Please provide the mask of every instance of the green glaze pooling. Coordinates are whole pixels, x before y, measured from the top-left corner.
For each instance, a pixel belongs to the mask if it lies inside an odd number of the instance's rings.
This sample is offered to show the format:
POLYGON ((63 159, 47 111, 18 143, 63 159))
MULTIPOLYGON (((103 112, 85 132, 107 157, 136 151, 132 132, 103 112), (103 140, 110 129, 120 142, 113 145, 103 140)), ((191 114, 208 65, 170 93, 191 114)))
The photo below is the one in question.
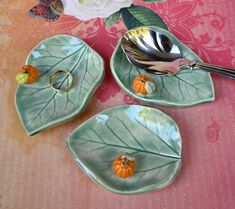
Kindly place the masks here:
POLYGON ((134 105, 132 106, 120 106, 112 108, 98 114, 84 123, 71 134, 67 141, 68 147, 73 156, 76 161, 85 172, 88 175, 97 183, 104 188, 112 192, 122 194, 136 194, 161 189, 169 185, 176 178, 181 166, 181 154, 182 144, 179 130, 175 122, 168 116, 159 110, 152 108, 134 105), (122 179, 114 175, 112 168, 112 164, 115 158, 123 154, 126 154, 134 158, 136 163, 136 170, 135 175, 126 179, 122 179))
MULTIPOLYGON (((170 77, 164 76, 154 76, 147 73, 143 70, 138 69, 134 66, 127 60, 126 56, 122 50, 119 42, 113 54, 110 62, 112 73, 115 79, 120 86, 125 91, 131 96, 141 101, 152 104, 161 105, 171 106, 176 107, 182 107, 194 105, 201 103, 210 101, 214 101, 215 98, 214 93, 214 89, 211 77, 209 73, 199 70, 192 70, 188 69, 180 71, 175 75, 170 77), (148 75, 152 77, 157 90, 154 95, 148 95, 144 97, 134 93, 134 91, 132 87, 132 83, 135 77, 140 74, 148 75)), ((168 36, 180 49, 184 57, 189 60, 202 61, 198 56, 182 43, 168 31, 157 27, 149 27, 156 31, 164 34, 168 36)))
MULTIPOLYGON (((38 44, 30 53, 27 59, 26 64, 32 65, 38 68, 39 72, 39 77, 38 81, 30 85, 20 85, 17 90, 16 95, 16 106, 21 120, 28 134, 31 135, 35 134, 43 130, 60 124, 70 120, 76 116, 83 110, 94 93, 94 92, 103 79, 105 70, 104 69, 104 63, 101 57, 84 42, 76 37, 65 35, 56 35, 45 40, 38 44), (65 70, 70 72, 73 77, 73 87, 67 92, 63 93, 54 91, 49 84, 49 78, 54 72, 60 70, 65 70)), ((57 87, 63 88, 63 85, 68 85, 69 79, 69 76, 65 76, 58 79, 57 87)))

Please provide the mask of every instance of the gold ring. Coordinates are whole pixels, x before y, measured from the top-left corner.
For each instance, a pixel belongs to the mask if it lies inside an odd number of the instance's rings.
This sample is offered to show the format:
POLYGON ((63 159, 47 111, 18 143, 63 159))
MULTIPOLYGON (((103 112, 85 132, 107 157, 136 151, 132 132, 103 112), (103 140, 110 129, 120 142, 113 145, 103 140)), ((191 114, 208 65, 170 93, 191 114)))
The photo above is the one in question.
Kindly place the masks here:
POLYGON ((54 90, 58 92, 66 92, 70 90, 72 86, 73 82, 73 77, 71 73, 67 71, 63 70, 60 70, 55 72, 50 76, 49 81, 50 87, 54 90), (66 79, 68 81, 66 86, 65 87, 65 83, 66 79), (60 78, 63 76, 63 79, 60 78))

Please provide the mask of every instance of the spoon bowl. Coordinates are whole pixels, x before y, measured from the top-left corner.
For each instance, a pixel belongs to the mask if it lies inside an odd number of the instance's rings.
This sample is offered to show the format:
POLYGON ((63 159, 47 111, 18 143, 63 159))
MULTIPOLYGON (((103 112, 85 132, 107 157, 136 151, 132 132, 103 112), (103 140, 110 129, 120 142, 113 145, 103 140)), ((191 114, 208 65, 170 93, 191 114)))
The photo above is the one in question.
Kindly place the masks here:
POLYGON ((183 58, 183 56, 178 46, 171 41, 166 35, 160 33, 153 30, 149 27, 139 27, 130 30, 122 37, 121 42, 121 46, 126 55, 129 62, 135 66, 148 72, 152 74, 159 75, 166 75, 168 76, 173 75, 179 71, 186 68, 190 68, 194 70, 200 69, 211 73, 215 73, 230 78, 235 79, 235 70, 205 63, 199 63, 195 61, 189 61, 183 58))

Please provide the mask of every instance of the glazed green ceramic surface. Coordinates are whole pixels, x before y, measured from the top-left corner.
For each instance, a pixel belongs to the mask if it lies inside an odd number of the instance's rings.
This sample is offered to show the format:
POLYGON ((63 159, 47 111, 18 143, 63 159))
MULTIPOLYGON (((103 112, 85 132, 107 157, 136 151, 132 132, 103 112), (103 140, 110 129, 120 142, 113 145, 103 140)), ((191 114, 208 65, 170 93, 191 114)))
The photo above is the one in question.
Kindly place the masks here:
MULTIPOLYGON (((22 122, 28 134, 32 135, 50 127, 52 127, 70 120, 79 114, 85 107, 96 89, 103 79, 104 75, 104 63, 101 57, 84 42, 76 37, 65 35, 56 35, 41 42, 31 51, 27 59, 26 63, 37 67, 39 71, 39 80, 31 85, 20 85, 17 90, 16 95, 16 106, 22 122), (72 88, 67 92, 63 93, 54 91, 49 84, 49 78, 54 72, 59 70, 65 70, 70 72, 73 77, 73 81, 72 88)), ((72 79, 65 75, 58 77, 57 88, 64 88, 72 79)))
POLYGON ((136 194, 161 189, 169 185, 176 178, 181 166, 181 154, 182 144, 179 130, 175 122, 168 116, 162 112, 156 109, 142 106, 132 105, 134 106, 120 106, 112 108, 98 114, 77 128, 70 136, 67 141, 68 147, 74 158, 87 175, 91 177, 94 181, 104 188, 112 192, 122 194, 136 194), (126 179, 122 179, 114 174, 112 168, 114 159, 123 154, 133 157, 136 163, 136 171, 134 175, 126 179))
MULTIPOLYGON (((141 101, 152 104, 171 106, 180 107, 189 106, 205 102, 211 101, 215 100, 213 83, 209 73, 199 70, 193 70, 195 71, 189 69, 183 70, 174 75, 169 77, 165 76, 154 76, 147 73, 143 70, 141 70, 130 64, 125 55, 121 47, 119 42, 115 50, 111 59, 111 67, 112 73, 115 79, 120 86, 125 91, 131 96, 141 101), (132 87, 132 83, 135 77, 140 74, 148 75, 153 78, 157 90, 154 95, 142 96, 134 93, 134 91, 132 87)), ((166 35, 178 46, 182 53, 183 57, 189 60, 193 60, 201 62, 200 58, 187 47, 184 45, 175 37, 168 31, 155 27, 149 27, 158 32, 166 35)))

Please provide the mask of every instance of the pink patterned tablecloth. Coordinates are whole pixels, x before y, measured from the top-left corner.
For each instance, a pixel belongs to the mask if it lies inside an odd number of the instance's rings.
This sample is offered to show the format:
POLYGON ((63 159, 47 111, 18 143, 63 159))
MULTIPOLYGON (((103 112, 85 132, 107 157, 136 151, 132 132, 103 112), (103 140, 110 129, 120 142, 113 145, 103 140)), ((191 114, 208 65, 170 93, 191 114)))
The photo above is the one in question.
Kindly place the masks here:
MULTIPOLYGON (((106 30, 104 20, 98 19, 85 22, 81 22, 72 17, 64 16, 58 21, 50 24, 40 20, 33 20, 25 15, 25 11, 34 5, 35 1, 9 0, 1 0, 0 5, 0 96, 0 208, 7 209, 88 209, 92 208, 99 209, 218 209, 235 209, 235 85, 234 81, 213 75, 217 101, 187 108, 174 108, 158 107, 175 119, 181 129, 183 140, 183 166, 180 174, 172 185, 161 191, 131 196, 122 196, 113 194, 102 189, 90 180, 76 164, 70 155, 65 145, 65 141, 70 132, 87 119, 96 113, 110 107, 122 104, 134 104, 139 103, 121 90, 112 77, 109 67, 109 60, 118 39, 126 29, 121 22, 106 30), (39 41, 51 35, 59 33, 71 34, 82 38, 105 58, 107 70, 105 79, 85 111, 73 121, 39 134, 33 137, 28 137, 23 129, 16 112, 14 104, 14 93, 16 88, 15 75, 17 71, 22 65, 30 49, 39 41)), ((205 61, 221 65, 235 68, 235 0, 169 0, 162 4, 144 4, 159 13, 169 26, 172 33, 189 46, 205 61)))

